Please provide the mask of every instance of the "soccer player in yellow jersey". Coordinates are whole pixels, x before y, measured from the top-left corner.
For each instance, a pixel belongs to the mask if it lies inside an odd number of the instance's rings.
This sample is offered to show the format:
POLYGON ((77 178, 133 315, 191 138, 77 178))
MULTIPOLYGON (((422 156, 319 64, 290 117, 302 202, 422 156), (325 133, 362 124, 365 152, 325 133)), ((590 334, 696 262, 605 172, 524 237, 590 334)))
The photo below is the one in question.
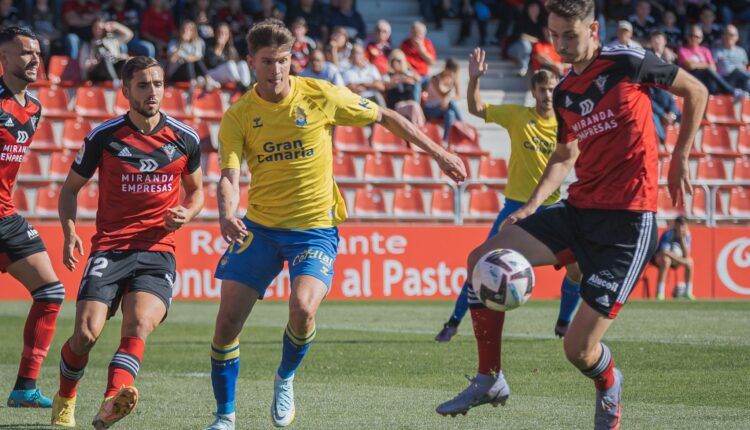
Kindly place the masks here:
MULTIPOLYGON (((477 47, 470 56, 469 63, 468 105, 470 113, 484 119, 487 123, 495 123, 507 129, 511 139, 511 154, 509 164, 508 184, 505 190, 505 204, 490 231, 489 238, 497 234, 506 218, 528 201, 544 171, 550 157, 555 150, 557 138, 557 122, 552 104, 552 93, 558 81, 557 76, 546 70, 541 70, 534 74, 531 80, 531 90, 536 103, 534 107, 483 104, 479 92, 479 80, 487 69, 484 51, 477 47)), ((467 282, 457 300, 453 315, 435 339, 446 343, 454 335, 462 317, 470 308, 478 354, 478 371, 468 388, 452 399, 438 406, 437 412, 444 415, 453 415, 466 412, 472 407, 488 403, 496 404, 505 402, 510 392, 501 368, 501 353, 502 331, 505 313, 485 308, 472 289, 467 282)), ((564 336, 579 300, 578 296, 580 275, 576 265, 572 263, 562 285, 562 297, 559 315, 555 330, 558 336, 564 336)), ((560 193, 557 189, 538 210, 543 210, 560 200, 560 193)))
POLYGON ((211 353, 213 389, 217 404, 216 420, 208 428, 212 430, 235 429, 235 383, 239 369, 239 336, 244 323, 256 301, 262 298, 267 287, 282 269, 284 261, 288 262, 291 280, 288 323, 283 337, 282 360, 275 377, 271 416, 273 424, 280 427, 289 425, 295 416, 292 382, 296 371, 315 336, 315 313, 330 288, 338 242, 337 225, 346 218, 345 204, 333 179, 331 127, 335 125, 363 126, 377 122, 432 155, 446 174, 459 183, 467 174, 461 160, 428 138, 404 118, 391 110, 382 108, 342 87, 320 80, 289 76, 293 36, 279 20, 268 20, 255 25, 248 34, 249 64, 256 72, 257 84, 227 111, 222 120, 219 133, 222 175, 220 183, 219 198, 221 233, 230 245, 218 266, 215 277, 222 279, 221 301, 216 323, 211 353), (252 175, 246 217, 240 220, 234 216, 238 207, 240 166, 244 158, 252 175))

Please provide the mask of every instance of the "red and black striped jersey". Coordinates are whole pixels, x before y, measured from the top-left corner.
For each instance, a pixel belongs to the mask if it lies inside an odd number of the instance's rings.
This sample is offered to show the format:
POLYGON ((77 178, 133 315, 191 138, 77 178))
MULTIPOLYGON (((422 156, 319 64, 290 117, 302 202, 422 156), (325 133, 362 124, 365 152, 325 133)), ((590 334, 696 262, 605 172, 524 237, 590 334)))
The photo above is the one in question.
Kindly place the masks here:
POLYGON ((580 75, 571 70, 561 80, 555 90, 553 101, 558 121, 558 139, 562 144, 577 140, 580 153, 575 164, 576 181, 568 189, 568 200, 574 207, 617 210, 657 211, 658 143, 648 90, 648 86, 670 87, 676 76, 679 67, 664 62, 649 51, 622 46, 601 47, 593 61, 580 75))
POLYGON ((168 209, 178 205, 182 175, 191 174, 200 168, 200 151, 198 135, 192 128, 162 113, 158 126, 150 134, 144 134, 134 125, 126 114, 102 123, 91 131, 73 162, 72 170, 84 177, 91 178, 99 168, 99 193, 96 220, 96 232, 92 239, 92 252, 107 250, 126 250, 130 249, 174 252, 174 233, 165 229, 164 216, 168 209))
POLYGON ((27 92, 25 105, 21 105, 7 87, 2 79, 0 79, 0 144, 2 148, 0 155, 0 217, 5 217, 16 213, 16 209, 13 203, 12 194, 20 164, 24 161, 25 155, 32 141, 34 133, 41 115, 41 103, 27 92))

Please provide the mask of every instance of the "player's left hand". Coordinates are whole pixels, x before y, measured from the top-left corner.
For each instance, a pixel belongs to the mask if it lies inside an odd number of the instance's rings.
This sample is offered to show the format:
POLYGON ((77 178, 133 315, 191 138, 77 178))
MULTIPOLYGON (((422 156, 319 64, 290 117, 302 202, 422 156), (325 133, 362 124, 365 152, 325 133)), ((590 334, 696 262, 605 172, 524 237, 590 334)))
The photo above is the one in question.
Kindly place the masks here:
POLYGON ((688 194, 692 195, 692 186, 689 175, 689 168, 687 158, 677 157, 673 156, 672 160, 670 163, 668 175, 668 187, 672 202, 675 207, 680 207, 685 205, 686 201, 686 195, 688 194))
POLYGON ((190 221, 189 210, 182 206, 176 206, 178 207, 168 209, 168 213, 163 216, 165 223, 165 228, 169 231, 174 231, 180 228, 188 222, 190 221))
POLYGON ((459 184, 465 180, 467 176, 466 167, 460 157, 455 154, 445 152, 437 157, 436 160, 440 169, 449 177, 459 184))

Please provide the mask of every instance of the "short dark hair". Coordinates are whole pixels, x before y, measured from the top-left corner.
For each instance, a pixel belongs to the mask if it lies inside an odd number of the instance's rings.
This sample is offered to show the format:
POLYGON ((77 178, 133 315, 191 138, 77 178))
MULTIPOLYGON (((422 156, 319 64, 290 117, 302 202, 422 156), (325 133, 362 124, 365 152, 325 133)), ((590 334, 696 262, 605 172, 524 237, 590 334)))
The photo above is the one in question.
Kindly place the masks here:
POLYGON ((659 30, 655 30, 651 32, 650 35, 651 38, 661 36, 666 38, 666 34, 663 31, 659 30))
POLYGON ((267 19, 254 25, 249 31, 246 38, 247 43, 250 54, 254 55, 258 50, 269 47, 276 48, 282 48, 291 50, 292 45, 294 42, 294 37, 289 29, 285 26, 283 22, 277 19, 267 19))
POLYGON ((531 79, 531 88, 533 89, 537 87, 537 85, 544 84, 548 84, 554 80, 558 80, 558 77, 552 71, 545 69, 541 69, 534 73, 531 79))
POLYGON ((445 66, 445 70, 447 70, 457 72, 459 71, 459 65, 457 61, 453 58, 448 58, 446 61, 445 66))
POLYGON ((155 58, 144 56, 135 56, 127 61, 123 66, 121 73, 124 87, 128 85, 136 72, 148 69, 152 67, 161 67, 160 63, 155 58))
POLYGON ((577 19, 582 21, 589 18, 593 19, 595 16, 595 4, 593 0, 547 0, 545 6, 548 12, 552 13, 566 19, 577 19))
POLYGON ((0 30, 0 45, 4 44, 15 39, 16 37, 21 36, 28 37, 38 41, 38 37, 30 28, 26 27, 15 26, 11 26, 1 29, 0 30))
POLYGON ((681 214, 674 219, 674 223, 677 225, 687 224, 687 218, 681 214))

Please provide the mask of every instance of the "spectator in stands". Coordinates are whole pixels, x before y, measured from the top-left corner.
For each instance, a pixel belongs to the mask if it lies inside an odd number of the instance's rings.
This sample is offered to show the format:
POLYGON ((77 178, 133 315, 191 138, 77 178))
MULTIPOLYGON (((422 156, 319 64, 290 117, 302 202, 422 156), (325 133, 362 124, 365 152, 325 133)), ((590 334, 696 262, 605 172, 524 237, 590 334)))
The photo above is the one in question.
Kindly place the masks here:
POLYGON ((631 22, 624 20, 618 21, 617 30, 617 36, 608 46, 616 46, 621 45, 629 47, 636 47, 640 48, 642 46, 637 41, 633 40, 633 28, 631 22))
POLYGON ((291 69, 294 74, 297 75, 306 68, 309 60, 309 56, 314 49, 318 46, 314 40, 307 36, 307 26, 304 18, 299 17, 291 26, 291 31, 295 38, 295 40, 291 50, 292 58, 292 64, 291 69))
POLYGON ((364 21, 360 13, 353 8, 353 0, 339 0, 339 8, 332 8, 328 22, 330 27, 344 27, 346 30, 350 39, 358 39, 364 41, 366 37, 366 29, 364 21))
POLYGON ((320 1, 312 0, 293 0, 286 16, 286 21, 288 26, 298 18, 304 18, 308 27, 308 35, 316 41, 325 41, 328 37, 327 14, 327 8, 320 1))
POLYGON ((543 38, 533 45, 531 59, 532 72, 535 72, 543 68, 550 70, 560 77, 569 69, 570 65, 566 63, 564 63, 552 44, 549 29, 545 26, 543 29, 543 38))
POLYGON ((337 27, 333 29, 329 43, 327 47, 328 61, 334 64, 339 70, 344 71, 350 66, 349 59, 351 56, 352 45, 349 41, 347 31, 342 27, 337 27))
POLYGON ((127 45, 129 51, 136 55, 140 55, 152 57, 156 57, 156 50, 153 43, 140 39, 141 11, 137 5, 126 0, 110 0, 109 6, 104 12, 104 21, 116 21, 128 27, 133 34, 133 37, 127 45))
POLYGON ((651 260, 652 264, 656 264, 659 269, 656 296, 656 300, 664 300, 666 276, 670 268, 676 268, 683 267, 685 280, 684 293, 680 294, 681 287, 677 285, 672 297, 678 297, 682 295, 691 300, 695 300, 693 293, 693 269, 694 265, 693 260, 690 255, 691 236, 686 218, 682 216, 678 216, 674 221, 672 227, 664 232, 659 239, 657 250, 651 260))
POLYGON ((677 58, 676 54, 667 46, 667 39, 666 34, 659 30, 654 30, 651 34, 649 43, 654 54, 665 62, 673 64, 676 62, 677 58))
POLYGON ((664 33, 667 39, 667 45, 672 49, 678 49, 684 39, 682 27, 677 24, 677 17, 674 11, 670 9, 666 9, 662 15, 662 24, 659 28, 660 31, 664 33))
MULTIPOLYGON (((236 41, 242 41, 246 34, 252 23, 252 19, 250 15, 245 13, 239 0, 228 0, 225 7, 218 9, 216 16, 216 20, 219 22, 227 22, 230 26, 233 38, 236 41)), ((238 47, 238 51, 243 55, 243 50, 238 47)))
POLYGON ((189 82, 194 86, 205 87, 209 90, 219 86, 219 84, 208 76, 208 71, 204 62, 205 50, 205 42, 198 37, 197 28, 193 21, 185 20, 178 30, 178 38, 170 43, 168 50, 168 63, 167 74, 171 82, 189 82))
POLYGON ((98 2, 85 0, 68 0, 63 4, 62 11, 63 22, 67 28, 66 39, 68 54, 71 58, 77 59, 81 43, 90 41, 92 35, 91 30, 91 26, 97 18, 100 11, 100 7, 98 2))
POLYGON ((456 13, 452 9, 453 0, 420 0, 420 8, 423 16, 427 22, 435 22, 436 30, 441 30, 444 17, 455 17, 456 13))
POLYGON ((0 26, 4 27, 15 26, 21 26, 25 25, 25 24, 22 18, 22 14, 13 4, 13 0, 0 0, 0 26))
POLYGON ((80 52, 79 59, 84 80, 89 80, 97 82, 119 81, 119 70, 128 58, 127 44, 133 37, 133 33, 127 26, 115 21, 107 21, 97 18, 92 25, 92 40, 82 44, 80 52))
POLYGON ((720 43, 723 35, 723 30, 721 26, 715 22, 716 20, 716 16, 713 10, 710 6, 705 6, 701 9, 700 16, 700 26, 704 36, 702 45, 711 49, 720 43))
POLYGON ((143 14, 141 28, 141 38, 152 43, 156 50, 158 56, 164 53, 168 45, 173 38, 176 28, 175 22, 166 2, 166 0, 150 0, 149 7, 143 14))
POLYGON ((54 44, 59 43, 62 34, 56 25, 58 15, 50 8, 48 0, 36 0, 31 15, 31 26, 39 40, 40 48, 43 58, 49 58, 54 44))
POLYGON ((461 23, 457 45, 463 45, 471 33, 471 23, 476 20, 479 36, 479 45, 483 47, 486 43, 487 33, 487 28, 491 13, 489 8, 485 2, 481 0, 461 0, 460 14, 461 16, 461 23))
POLYGON ((370 64, 365 55, 364 47, 356 43, 351 50, 350 66, 343 74, 343 79, 346 86, 355 93, 376 103, 380 106, 385 106, 385 102, 382 93, 385 89, 383 79, 380 73, 374 65, 370 64))
POLYGON ((345 85, 341 74, 336 66, 326 60, 323 51, 319 49, 314 49, 310 56, 310 60, 306 69, 301 72, 299 76, 308 77, 324 80, 338 86, 343 86, 345 85))
POLYGON ((212 6, 210 0, 197 0, 193 5, 188 18, 195 22, 198 29, 199 37, 207 42, 212 39, 213 39, 215 34, 213 24, 216 20, 215 16, 216 12, 212 6))
POLYGON ((461 97, 458 82, 458 77, 459 67, 457 62, 450 57, 446 62, 444 70, 431 78, 427 87, 428 96, 424 104, 424 113, 428 119, 443 119, 444 125, 443 141, 447 143, 449 131, 456 121, 462 121, 462 116, 456 102, 461 97))
POLYGON ((635 13, 629 16, 627 20, 631 23, 633 30, 633 39, 641 45, 647 45, 650 38, 650 34, 656 25, 656 21, 651 14, 651 3, 647 0, 639 0, 636 2, 635 13))
POLYGON ((614 21, 627 20, 629 16, 633 13, 632 0, 610 0, 606 2, 605 10, 605 14, 608 19, 614 21))
POLYGON ((748 57, 745 49, 737 45, 739 38, 739 33, 737 28, 733 25, 729 23, 724 30, 723 43, 721 47, 715 49, 713 52, 717 66, 718 73, 730 84, 735 87, 750 93, 750 74, 747 70, 748 62, 748 57))
POLYGON ((651 97, 653 116, 657 135, 663 143, 666 137, 666 127, 681 122, 681 113, 678 108, 674 98, 671 93, 655 86, 650 86, 649 90, 651 97))
POLYGON ((735 88, 718 74, 711 51, 707 48, 701 45, 703 38, 703 33, 699 25, 695 25, 690 27, 685 45, 680 48, 678 52, 678 64, 689 71, 705 85, 711 94, 732 94, 736 97, 741 97, 746 94, 743 90, 735 88))
POLYGON ((527 73, 534 43, 538 42, 543 37, 542 30, 546 23, 546 18, 542 16, 542 6, 534 0, 526 4, 524 8, 524 12, 518 21, 513 24, 513 31, 510 37, 510 45, 508 49, 508 55, 517 62, 519 68, 517 74, 524 77, 527 73))
POLYGON ((390 42, 391 31, 391 27, 388 21, 382 19, 377 21, 375 28, 374 40, 367 45, 366 50, 366 54, 369 61, 378 68, 381 74, 385 75, 388 71, 389 67, 389 56, 392 50, 390 42))
POLYGON ((285 17, 286 10, 283 4, 278 3, 274 0, 260 0, 260 8, 258 12, 253 15, 253 20, 258 23, 267 19, 277 19, 283 21, 285 17))
POLYGON ((735 22, 746 22, 750 21, 750 9, 746 0, 730 0, 724 2, 720 9, 720 13, 722 20, 722 24, 726 25, 735 22))
POLYGON ((232 84, 236 84, 243 90, 247 90, 251 84, 251 74, 247 62, 240 57, 235 45, 229 24, 221 21, 213 32, 215 36, 212 47, 207 51, 205 58, 205 64, 208 69, 208 76, 217 82, 223 85, 232 84))
POLYGON ((493 9, 495 17, 498 17, 499 21, 494 40, 491 41, 491 44, 506 46, 507 39, 510 35, 510 32, 523 13, 525 0, 495 0, 493 9))
POLYGON ((395 109, 395 105, 399 102, 404 101, 410 101, 419 102, 421 99, 421 77, 411 70, 404 53, 399 49, 394 49, 391 53, 388 60, 389 64, 387 75, 385 75, 385 101, 388 108, 395 109))
POLYGON ((415 21, 411 27, 410 36, 402 42, 400 48, 406 56, 407 60, 414 71, 424 78, 429 75, 429 67, 434 64, 437 58, 435 49, 431 41, 426 35, 427 31, 426 27, 423 22, 415 21))

